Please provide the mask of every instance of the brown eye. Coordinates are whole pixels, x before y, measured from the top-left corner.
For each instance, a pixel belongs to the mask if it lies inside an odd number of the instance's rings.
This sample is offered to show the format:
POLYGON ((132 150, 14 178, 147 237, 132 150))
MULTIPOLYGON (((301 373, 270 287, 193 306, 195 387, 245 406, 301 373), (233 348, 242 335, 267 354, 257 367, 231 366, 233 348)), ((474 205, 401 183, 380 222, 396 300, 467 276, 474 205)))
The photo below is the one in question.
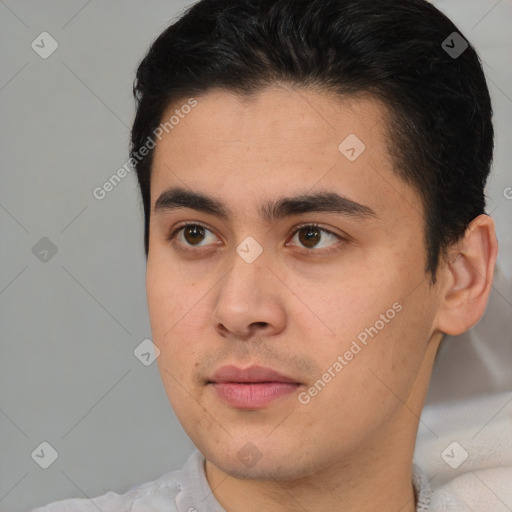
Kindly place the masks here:
POLYGON ((190 224, 185 224, 175 230, 168 238, 177 249, 185 251, 196 251, 199 249, 206 249, 207 247, 218 246, 222 244, 222 243, 214 233, 206 226, 199 224, 188 223, 190 224))
POLYGON ((310 248, 314 247, 321 239, 321 230, 313 226, 307 226, 309 227, 301 228, 298 232, 298 236, 299 240, 305 247, 310 248))
MULTIPOLYGON (((307 225, 298 228, 294 233, 294 235, 291 240, 293 245, 297 245, 301 248, 310 249, 310 252, 325 252, 319 250, 321 249, 327 251, 339 241, 343 240, 342 237, 331 232, 316 225, 307 225)), ((285 244, 290 246, 290 243, 285 244)))
POLYGON ((187 243, 191 245, 195 245, 200 243, 204 239, 205 233, 205 229, 200 226, 196 225, 190 225, 183 228, 183 236, 187 243))

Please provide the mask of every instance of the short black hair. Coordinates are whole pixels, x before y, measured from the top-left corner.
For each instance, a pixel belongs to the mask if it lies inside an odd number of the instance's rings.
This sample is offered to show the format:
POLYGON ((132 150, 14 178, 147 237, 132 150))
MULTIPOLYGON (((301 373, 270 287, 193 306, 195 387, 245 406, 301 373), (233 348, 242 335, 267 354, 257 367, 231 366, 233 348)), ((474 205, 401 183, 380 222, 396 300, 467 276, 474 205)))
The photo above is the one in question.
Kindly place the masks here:
POLYGON ((201 0, 191 7, 155 40, 138 68, 133 88, 137 109, 131 135, 130 149, 140 186, 145 216, 145 252, 149 251, 150 181, 153 150, 142 159, 137 152, 151 137, 171 103, 217 89, 249 96, 270 85, 284 84, 335 93, 345 98, 365 94, 380 100, 387 108, 386 129, 390 153, 397 174, 421 195, 425 221, 426 273, 430 272, 434 283, 440 256, 450 244, 460 239, 473 219, 485 211, 484 189, 492 161, 493 143, 492 108, 488 89, 480 61, 473 47, 446 16, 425 0, 201 0))

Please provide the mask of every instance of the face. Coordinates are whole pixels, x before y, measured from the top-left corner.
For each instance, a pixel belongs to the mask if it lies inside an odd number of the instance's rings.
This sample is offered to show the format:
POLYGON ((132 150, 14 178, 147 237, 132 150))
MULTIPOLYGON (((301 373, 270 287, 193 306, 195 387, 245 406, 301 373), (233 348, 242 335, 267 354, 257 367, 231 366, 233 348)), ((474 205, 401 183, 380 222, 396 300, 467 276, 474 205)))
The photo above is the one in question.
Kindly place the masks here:
MULTIPOLYGON (((229 474, 253 478, 301 478, 382 448, 383 437, 401 429, 415 428, 417 417, 402 405, 427 385, 428 377, 421 381, 427 348, 436 331, 434 323, 439 299, 425 272, 424 221, 418 195, 396 175, 386 139, 383 106, 373 99, 345 99, 302 89, 271 87, 245 99, 224 91, 212 91, 196 98, 197 104, 159 141, 155 149, 151 181, 150 241, 147 268, 147 292, 153 339, 161 352, 157 362, 170 403, 188 435, 209 461, 229 474)), ((173 105, 165 119, 180 105, 173 105)))

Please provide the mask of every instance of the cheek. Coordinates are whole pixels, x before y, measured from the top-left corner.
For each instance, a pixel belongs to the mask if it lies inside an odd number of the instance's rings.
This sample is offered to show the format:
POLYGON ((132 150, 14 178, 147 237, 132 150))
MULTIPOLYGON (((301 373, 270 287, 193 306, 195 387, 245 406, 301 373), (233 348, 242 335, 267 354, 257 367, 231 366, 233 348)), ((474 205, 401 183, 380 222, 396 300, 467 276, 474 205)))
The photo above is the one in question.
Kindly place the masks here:
MULTIPOLYGON (((317 283, 297 284, 294 291, 303 301, 310 311, 314 312, 316 317, 315 321, 318 325, 317 334, 326 333, 336 348, 340 349, 361 333, 363 339, 365 330, 373 326, 377 321, 381 331, 383 326, 379 315, 389 313, 385 318, 386 324, 394 318, 396 314, 393 304, 398 300, 400 294, 392 288, 380 286, 377 277, 369 271, 359 272, 357 268, 352 267, 351 271, 324 280, 321 284, 317 283)), ((301 322, 304 315, 296 315, 296 321, 301 322)), ((311 333, 313 324, 309 324, 311 333)))
POLYGON ((156 252, 148 258, 146 277, 146 291, 150 318, 153 335, 161 341, 178 328, 183 321, 187 321, 190 314, 202 296, 198 280, 190 278, 190 269, 184 268, 160 255, 156 252))
POLYGON ((146 275, 146 289, 149 315, 153 341, 160 351, 157 363, 161 378, 170 403, 176 412, 187 410, 190 406, 190 396, 196 393, 195 383, 190 380, 200 359, 197 344, 199 339, 193 325, 201 308, 197 301, 196 291, 193 284, 188 285, 180 273, 170 269, 168 264, 157 265, 156 257, 152 260, 148 259, 148 265, 146 275))
POLYGON ((357 439, 374 433, 406 403, 420 368, 428 341, 428 317, 417 308, 417 304, 409 299, 401 303, 402 309, 397 305, 393 310, 385 300, 362 315, 355 310, 348 310, 338 316, 338 337, 327 345, 317 344, 311 352, 320 371, 310 383, 302 402, 308 401, 308 405, 304 406, 313 430, 317 429, 350 439, 357 439), (383 313, 387 323, 379 317, 383 313))
POLYGON ((186 393, 195 393, 201 390, 194 378, 198 368, 212 348, 211 299, 215 282, 211 275, 206 275, 203 268, 192 269, 168 258, 164 252, 163 256, 156 251, 148 259, 146 275, 146 289, 149 315, 153 341, 160 351, 160 355, 157 360, 158 367, 168 395, 175 402, 179 400, 184 386, 187 390, 183 399, 187 400, 191 397, 186 393))
POLYGON ((198 290, 196 284, 188 282, 182 273, 173 269, 168 265, 161 264, 155 259, 149 259, 146 275, 146 289, 149 315, 153 340, 162 353, 158 363, 165 363, 166 367, 174 373, 182 373, 182 362, 193 361, 191 357, 196 336, 194 325, 201 307, 198 303, 198 290))
POLYGON ((384 265, 385 257, 358 268, 353 267, 351 272, 324 282, 321 292, 311 284, 301 286, 298 294, 310 298, 309 304, 321 320, 316 336, 312 326, 297 316, 301 330, 311 333, 310 339, 314 343, 311 353, 320 369, 326 372, 341 355, 344 359, 343 366, 361 366, 362 370, 350 375, 358 389, 368 386, 368 378, 373 378, 370 369, 378 375, 384 372, 386 381, 391 385, 404 386, 414 377, 432 332, 433 301, 428 289, 428 279, 412 264, 407 264, 401 259, 388 259, 393 265, 384 265), (320 337, 320 332, 328 334, 320 337))

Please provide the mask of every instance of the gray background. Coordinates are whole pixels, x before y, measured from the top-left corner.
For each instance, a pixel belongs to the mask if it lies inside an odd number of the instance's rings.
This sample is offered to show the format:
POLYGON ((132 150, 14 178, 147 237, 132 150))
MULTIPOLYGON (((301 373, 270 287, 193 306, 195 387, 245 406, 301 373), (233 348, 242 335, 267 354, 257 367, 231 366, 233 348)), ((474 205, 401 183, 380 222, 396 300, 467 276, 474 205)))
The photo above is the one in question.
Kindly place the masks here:
MULTIPOLYGON (((193 447, 171 411, 155 365, 144 366, 132 353, 143 339, 151 338, 145 299, 142 212, 134 174, 129 175, 100 201, 91 194, 126 162, 129 132, 134 113, 131 89, 136 67, 151 42, 188 3, 174 0, 54 1, 0 0, 0 88, 1 164, 0 217, 1 228, 0 269, 0 510, 16 512, 68 497, 93 497, 111 490, 119 492, 181 466, 193 447), (56 449, 60 457, 47 469, 40 468, 30 455, 44 440, 56 449), (58 42, 58 49, 44 60, 30 46, 44 30, 58 42), (44 241, 32 249, 45 236, 58 248, 55 255, 44 241)), ((448 339, 440 353, 428 399, 430 405, 510 389, 510 338, 512 305, 510 220, 512 216, 512 187, 510 131, 512 115, 511 44, 512 0, 447 0, 434 3, 451 17, 481 55, 495 106, 496 150, 494 173, 488 185, 488 209, 496 219, 500 248, 499 269, 486 319, 462 339, 448 339)))

